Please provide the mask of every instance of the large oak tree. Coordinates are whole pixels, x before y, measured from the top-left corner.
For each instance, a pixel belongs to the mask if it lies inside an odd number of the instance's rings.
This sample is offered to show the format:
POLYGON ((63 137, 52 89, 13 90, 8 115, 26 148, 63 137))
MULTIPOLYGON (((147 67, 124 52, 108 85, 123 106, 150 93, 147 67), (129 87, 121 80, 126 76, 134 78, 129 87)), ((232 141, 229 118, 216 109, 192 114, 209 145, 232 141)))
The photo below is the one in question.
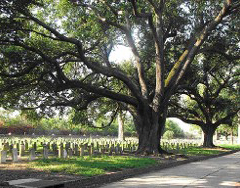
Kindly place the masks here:
MULTIPOLYGON (((198 125, 202 130, 204 134, 204 138, 203 147, 214 147, 213 138, 215 131, 220 125, 227 124, 232 127, 232 122, 237 113, 240 109, 239 102, 239 93, 240 89, 238 85, 240 82, 240 60, 233 60, 233 58, 227 59, 220 54, 206 54, 197 60, 199 61, 187 71, 189 72, 188 84, 182 85, 182 88, 179 87, 180 98, 177 102, 171 101, 171 109, 168 116, 177 117, 187 123, 198 125)), ((240 57, 234 55, 234 59, 240 57)), ((218 50, 220 49, 220 45, 218 43, 218 50)), ((239 48, 235 47, 237 52, 239 48)))
POLYGON ((133 115, 139 138, 139 147, 137 153, 158 153, 162 151, 160 147, 160 140, 164 127, 170 98, 173 94, 181 79, 203 44, 215 30, 222 29, 219 25, 230 24, 237 12, 240 5, 239 1, 229 0, 209 0, 205 1, 181 0, 144 0, 140 1, 134 0, 125 1, 117 0, 74 0, 70 1, 64 0, 2 0, 0 4, 1 18, 0 27, 1 70, 0 91, 3 104, 27 108, 28 107, 46 109, 46 106, 69 106, 79 110, 87 108, 88 104, 96 100, 103 100, 100 98, 121 102, 133 115), (134 62, 129 65, 131 69, 126 69, 109 60, 109 56, 113 47, 119 43, 130 47, 134 56, 134 62))

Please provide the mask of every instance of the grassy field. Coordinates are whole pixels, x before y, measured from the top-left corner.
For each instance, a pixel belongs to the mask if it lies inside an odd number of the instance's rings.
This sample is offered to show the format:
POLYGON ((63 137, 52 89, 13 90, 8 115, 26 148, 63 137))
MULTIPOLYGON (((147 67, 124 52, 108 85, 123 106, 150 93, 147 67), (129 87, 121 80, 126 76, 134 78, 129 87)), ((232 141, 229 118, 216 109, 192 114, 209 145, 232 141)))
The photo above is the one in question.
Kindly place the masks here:
POLYGON ((155 159, 147 158, 128 157, 122 156, 104 156, 102 157, 87 157, 67 159, 54 158, 52 159, 43 159, 35 161, 29 163, 29 168, 51 172, 59 172, 68 174, 72 174, 86 176, 93 176, 107 173, 108 172, 120 171, 120 170, 132 168, 140 168, 150 166, 152 166, 158 162, 155 159))
MULTIPOLYGON (((142 158, 131 156, 109 156, 87 157, 88 156, 80 158, 62 159, 58 158, 46 159, 41 159, 28 163, 28 167, 32 169, 41 170, 49 172, 53 172, 78 175, 85 176, 94 176, 104 174, 108 172, 120 171, 125 169, 134 168, 140 168, 157 165, 161 161, 151 158, 142 158)), ((190 157, 193 156, 203 156, 216 155, 227 151, 240 149, 240 145, 221 145, 221 147, 213 148, 190 147, 190 148, 180 150, 179 153, 190 157)))
POLYGON ((219 146, 225 148, 232 150, 240 150, 240 145, 235 144, 237 145, 223 144, 219 146))
POLYGON ((234 150, 240 150, 240 145, 235 145, 223 144, 218 147, 214 148, 209 148, 195 147, 191 147, 183 149, 180 150, 179 153, 182 154, 189 156, 202 156, 217 155, 221 153, 223 153, 227 151, 234 150))
POLYGON ((189 156, 202 156, 217 155, 221 153, 223 153, 227 151, 226 149, 216 148, 204 148, 196 147, 192 147, 190 148, 182 149, 178 152, 181 154, 189 156))

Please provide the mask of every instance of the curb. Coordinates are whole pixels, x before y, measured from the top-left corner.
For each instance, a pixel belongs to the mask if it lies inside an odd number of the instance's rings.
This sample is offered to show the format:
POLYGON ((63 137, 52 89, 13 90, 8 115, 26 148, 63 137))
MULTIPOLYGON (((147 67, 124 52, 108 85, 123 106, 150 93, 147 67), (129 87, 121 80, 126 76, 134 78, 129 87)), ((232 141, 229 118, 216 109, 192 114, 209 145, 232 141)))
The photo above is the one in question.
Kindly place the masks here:
POLYGON ((240 150, 234 150, 232 151, 226 152, 216 155, 206 156, 193 158, 182 161, 176 161, 168 163, 162 164, 158 164, 160 165, 145 168, 133 169, 129 169, 111 174, 106 174, 93 177, 91 177, 79 180, 69 181, 65 182, 64 187, 69 188, 75 187, 88 188, 94 188, 102 186, 104 184, 110 183, 122 180, 128 178, 146 173, 153 172, 157 170, 161 170, 163 169, 170 168, 193 162, 201 161, 209 159, 214 158, 220 157, 238 152, 240 150))

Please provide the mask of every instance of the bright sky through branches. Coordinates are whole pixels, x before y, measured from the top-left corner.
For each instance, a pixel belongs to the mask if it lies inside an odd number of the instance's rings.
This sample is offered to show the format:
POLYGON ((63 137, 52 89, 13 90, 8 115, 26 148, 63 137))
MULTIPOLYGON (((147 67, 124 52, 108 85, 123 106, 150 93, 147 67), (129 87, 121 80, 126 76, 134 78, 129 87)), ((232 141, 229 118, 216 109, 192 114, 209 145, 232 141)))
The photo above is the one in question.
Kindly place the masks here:
POLYGON ((110 61, 116 62, 117 63, 121 63, 121 62, 133 59, 133 55, 131 49, 128 47, 121 45, 117 45, 111 53, 110 56, 110 61))

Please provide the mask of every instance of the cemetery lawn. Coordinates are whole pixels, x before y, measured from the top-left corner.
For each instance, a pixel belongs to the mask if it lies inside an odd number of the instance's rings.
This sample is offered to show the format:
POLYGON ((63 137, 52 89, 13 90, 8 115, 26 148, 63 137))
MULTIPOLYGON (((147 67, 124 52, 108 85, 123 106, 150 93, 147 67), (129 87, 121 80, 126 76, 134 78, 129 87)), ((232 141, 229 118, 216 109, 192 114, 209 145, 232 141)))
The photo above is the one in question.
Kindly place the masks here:
POLYGON ((240 145, 234 144, 235 145, 225 144, 221 144, 220 147, 226 148, 232 150, 240 150, 240 145))
POLYGON ((156 160, 149 158, 128 157, 124 156, 114 156, 90 157, 86 156, 86 157, 79 158, 63 159, 58 158, 46 159, 41 159, 34 161, 28 163, 28 167, 32 169, 50 172, 55 173, 61 173, 78 175, 85 176, 94 176, 108 173, 109 172, 120 171, 125 169, 134 168, 141 168, 155 165, 157 162, 156 160))
MULTIPOLYGON (((179 153, 187 156, 205 156, 216 155, 232 150, 234 150, 230 147, 226 147, 223 146, 219 147, 211 148, 195 147, 191 147, 183 149, 180 150, 179 153)), ((228 146, 230 146, 229 144, 228 146)))
MULTIPOLYGON (((45 159, 39 159, 35 161, 30 162, 27 164, 28 168, 35 170, 43 171, 53 173, 61 173, 74 175, 87 176, 93 176, 105 174, 111 172, 121 171, 125 169, 144 168, 156 165, 164 161, 157 159, 158 157, 151 158, 145 157, 123 156, 95 156, 93 157, 85 156, 83 157, 74 157, 70 159, 53 158, 45 159)), ((192 147, 180 150, 178 154, 181 154, 190 157, 205 156, 216 155, 232 150, 233 148, 237 148, 237 146, 234 147, 229 145, 225 147, 227 149, 219 147, 213 148, 192 147)))

